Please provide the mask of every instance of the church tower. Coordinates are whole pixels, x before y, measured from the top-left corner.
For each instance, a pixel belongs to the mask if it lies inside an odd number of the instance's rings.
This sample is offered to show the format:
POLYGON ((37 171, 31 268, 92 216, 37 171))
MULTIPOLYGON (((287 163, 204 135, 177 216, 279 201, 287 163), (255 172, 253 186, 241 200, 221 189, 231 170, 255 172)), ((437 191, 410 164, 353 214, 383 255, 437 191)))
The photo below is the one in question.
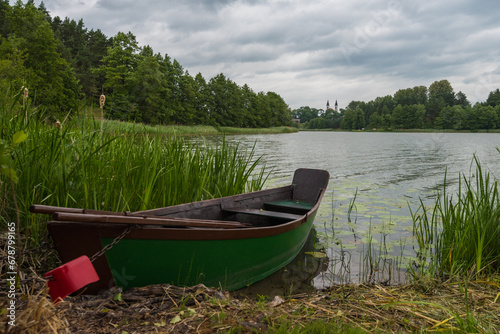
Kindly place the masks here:
POLYGON ((338 111, 338 106, 337 99, 335 103, 335 108, 334 108, 337 113, 338 111))
POLYGON ((330 107, 329 100, 327 100, 326 109, 327 111, 330 107))

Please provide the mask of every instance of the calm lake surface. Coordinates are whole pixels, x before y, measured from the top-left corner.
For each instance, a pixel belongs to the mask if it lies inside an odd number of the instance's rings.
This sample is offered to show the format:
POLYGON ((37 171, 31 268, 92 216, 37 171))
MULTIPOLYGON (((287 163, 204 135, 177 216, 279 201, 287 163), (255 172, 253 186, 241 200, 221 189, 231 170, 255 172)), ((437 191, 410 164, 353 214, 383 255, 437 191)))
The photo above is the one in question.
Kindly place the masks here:
POLYGON ((500 145, 500 133, 398 133, 344 132, 299 132, 294 134, 233 136, 225 138, 231 142, 238 142, 242 148, 255 146, 256 156, 263 156, 262 163, 273 172, 265 188, 289 183, 296 168, 316 168, 328 170, 331 176, 329 186, 315 221, 315 232, 303 253, 291 265, 255 287, 273 289, 267 293, 279 293, 282 288, 289 293, 311 287, 324 288, 334 283, 388 282, 396 283, 405 281, 405 268, 414 258, 415 254, 410 207, 413 212, 417 211, 421 200, 427 205, 433 204, 438 190, 442 191, 446 174, 447 193, 457 194, 460 174, 467 177, 476 172, 474 154, 479 160, 483 171, 488 171, 494 176, 500 176, 500 153, 496 150, 500 145))

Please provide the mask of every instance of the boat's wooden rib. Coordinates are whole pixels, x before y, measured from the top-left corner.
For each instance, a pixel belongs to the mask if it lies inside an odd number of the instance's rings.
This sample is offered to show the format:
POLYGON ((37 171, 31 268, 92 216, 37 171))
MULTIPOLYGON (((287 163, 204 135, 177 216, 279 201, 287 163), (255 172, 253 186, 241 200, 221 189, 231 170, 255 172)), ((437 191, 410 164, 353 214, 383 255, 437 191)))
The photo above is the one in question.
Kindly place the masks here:
POLYGON ((227 208, 222 211, 238 214, 245 214, 261 216, 271 218, 281 219, 288 220, 295 220, 300 219, 305 215, 300 215, 288 213, 273 211, 269 210, 244 208, 245 209, 237 208, 227 208))
POLYGON ((136 214, 147 215, 177 217, 185 217, 189 214, 189 218, 202 218, 210 215, 210 217, 220 215, 221 209, 236 207, 245 207, 260 208, 260 207, 264 201, 274 201, 280 199, 289 199, 292 195, 292 189, 291 185, 281 187, 257 191, 255 192, 242 194, 221 198, 210 199, 199 202, 188 203, 162 208, 153 209, 144 211, 136 212, 136 214))
POLYGON ((118 212, 98 210, 87 209, 62 207, 36 204, 30 205, 30 211, 33 213, 49 214, 53 214, 57 212, 71 213, 76 214, 89 214, 108 215, 121 216, 134 215, 129 212, 118 212))
POLYGON ((307 213, 312 209, 315 203, 305 202, 301 201, 285 200, 287 201, 282 201, 268 202, 264 203, 264 208, 267 210, 283 212, 294 214, 298 214, 302 215, 307 213))
POLYGON ((162 217, 140 216, 122 216, 104 215, 84 214, 61 212, 56 212, 53 214, 55 221, 72 221, 96 223, 134 224, 135 225, 157 225, 168 226, 191 227, 222 228, 237 228, 248 227, 246 225, 236 221, 227 221, 205 220, 197 219, 175 218, 162 217))

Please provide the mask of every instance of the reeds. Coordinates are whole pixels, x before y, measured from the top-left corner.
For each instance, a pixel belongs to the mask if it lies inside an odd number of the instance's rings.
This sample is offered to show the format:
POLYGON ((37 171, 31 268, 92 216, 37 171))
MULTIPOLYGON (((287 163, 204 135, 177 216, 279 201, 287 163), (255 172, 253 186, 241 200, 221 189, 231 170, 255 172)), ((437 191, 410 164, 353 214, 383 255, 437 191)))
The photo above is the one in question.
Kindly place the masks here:
POLYGON ((438 196, 432 210, 428 210, 422 203, 416 213, 412 214, 414 222, 414 233, 418 241, 421 263, 417 266, 420 272, 443 277, 467 275, 471 277, 487 276, 500 271, 500 199, 498 191, 498 183, 488 172, 484 172, 478 159, 474 156, 475 172, 466 177, 462 174, 456 197, 448 195, 446 191, 446 177, 442 196, 438 196))
MULTIPOLYGON (((29 214, 29 206, 34 203, 60 206, 119 211, 134 211, 166 206, 256 190, 262 188, 267 175, 263 167, 259 167, 259 158, 254 156, 254 150, 245 150, 222 139, 214 144, 189 142, 179 137, 168 137, 156 134, 151 135, 139 133, 124 135, 109 134, 105 125, 102 136, 99 122, 79 118, 65 121, 65 126, 60 129, 39 120, 43 116, 39 110, 31 108, 27 123, 23 114, 3 103, 0 107, 0 126, 2 138, 7 138, 20 129, 28 133, 28 139, 13 152, 19 180, 15 188, 20 210, 22 229, 36 245, 45 235, 45 216, 29 214)), ((2 194, 0 201, 0 215, 5 222, 12 221, 15 213, 11 200, 2 194)), ((11 102, 12 107, 18 105, 20 96, 17 101, 11 102)))

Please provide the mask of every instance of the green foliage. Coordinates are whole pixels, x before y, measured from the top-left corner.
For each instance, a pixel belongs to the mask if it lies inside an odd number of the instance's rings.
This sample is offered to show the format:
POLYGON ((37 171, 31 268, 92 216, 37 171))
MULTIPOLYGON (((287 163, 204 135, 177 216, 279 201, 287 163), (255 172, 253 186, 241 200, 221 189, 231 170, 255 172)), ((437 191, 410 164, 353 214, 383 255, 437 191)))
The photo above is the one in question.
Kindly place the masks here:
POLYGON ((10 9, 9 4, 9 0, 0 0, 0 37, 7 37, 7 36, 9 32, 9 20, 8 13, 10 9))
POLYGON ((3 92, 8 90, 12 86, 21 88, 24 84, 22 79, 26 77, 28 73, 28 69, 24 66, 25 56, 19 48, 21 42, 19 38, 12 36, 10 38, 4 38, 0 37, 0 90, 3 92))
POLYGON ((12 156, 15 146, 26 140, 27 136, 23 131, 17 131, 12 137, 10 145, 6 140, 0 139, 0 173, 16 183, 18 180, 17 173, 16 173, 14 164, 14 160, 12 156))
POLYGON ((167 56, 154 55, 150 47, 139 48, 132 34, 119 33, 113 40, 113 47, 109 48, 107 55, 103 57, 102 64, 95 72, 105 77, 104 89, 109 92, 106 113, 106 118, 156 124, 177 124, 194 125, 198 124, 239 127, 265 127, 291 125, 290 109, 279 95, 272 92, 255 94, 247 85, 240 87, 221 73, 207 82, 200 73, 193 78, 176 60, 172 60, 167 56))
POLYGON ((79 98, 77 81, 69 64, 58 54, 58 43, 44 13, 40 11, 31 3, 24 4, 19 0, 15 5, 11 7, 7 14, 9 25, 7 36, 13 49, 10 54, 20 54, 23 60, 22 65, 25 70, 19 72, 14 81, 23 81, 25 86, 32 92, 36 92, 36 104, 46 106, 48 113, 56 117, 61 116, 71 110, 75 110, 79 98))
POLYGON ((463 92, 461 92, 461 91, 457 93, 455 97, 456 101, 456 105, 460 106, 463 108, 467 108, 471 106, 471 105, 466 96, 463 92))
POLYGON ((418 86, 399 90, 392 96, 378 97, 370 102, 352 101, 348 104, 345 110, 341 110, 340 116, 342 122, 335 122, 336 116, 329 123, 326 116, 327 112, 316 115, 305 114, 306 110, 316 110, 305 106, 292 111, 294 117, 301 117, 301 121, 307 119, 306 128, 313 129, 340 128, 347 130, 358 130, 366 126, 371 129, 415 129, 430 128, 474 131, 500 129, 500 90, 491 91, 485 103, 477 103, 472 108, 466 96, 463 92, 454 93, 452 86, 446 79, 432 83, 428 89, 424 86, 418 86))
POLYGON ((423 121, 425 114, 426 109, 424 105, 420 104, 406 105, 402 106, 400 103, 394 110, 392 114, 392 127, 400 129, 404 129, 421 128, 423 125, 423 121))
POLYGON ((321 111, 321 110, 306 106, 298 109, 293 110, 292 115, 295 119, 300 119, 301 123, 305 123, 313 119, 318 117, 321 111))
POLYGON ((64 58, 72 67, 75 73, 76 78, 81 86, 81 93, 90 99, 100 96, 105 78, 92 70, 100 66, 100 61, 106 54, 107 48, 111 46, 111 41, 99 30, 87 30, 82 20, 76 21, 65 18, 63 22, 58 16, 51 21, 51 25, 55 36, 59 43, 58 49, 60 53, 64 58))
POLYGON ((499 106, 500 104, 500 89, 497 88, 495 91, 490 92, 486 101, 486 104, 494 107, 495 106, 499 106))
POLYGON ((393 99, 395 104, 407 105, 422 104, 426 105, 427 101, 427 87, 423 86, 417 86, 417 87, 398 90, 394 95, 393 99))
POLYGON ((239 126, 236 115, 236 113, 240 104, 237 84, 228 79, 221 73, 216 76, 209 81, 209 93, 212 97, 209 101, 210 116, 214 119, 217 125, 226 126, 239 126))
POLYGON ((422 262, 418 267, 422 270, 428 270, 431 274, 441 276, 457 276, 468 275, 474 277, 496 273, 500 272, 500 243, 498 242, 500 233, 500 225, 498 221, 500 214, 500 199, 497 181, 492 178, 488 172, 483 172, 479 162, 475 157, 476 170, 469 178, 463 177, 460 182, 457 198, 450 196, 446 193, 446 178, 442 197, 438 197, 432 212, 428 212, 423 203, 419 209, 423 212, 419 214, 412 214, 414 222, 414 230, 419 246, 422 262))
POLYGON ((457 130, 463 127, 464 116, 463 113, 464 111, 462 107, 457 105, 452 107, 450 106, 443 108, 440 113, 438 118, 436 119, 435 124, 436 128, 449 129, 453 129, 457 130))
POLYGON ((500 107, 493 107, 489 105, 483 105, 478 103, 472 107, 462 108, 462 106, 458 105, 446 107, 442 109, 435 123, 436 128, 462 130, 469 130, 473 131, 480 130, 490 130, 500 128, 500 120, 499 115, 500 107))
POLYGON ((342 129, 347 130, 359 130, 363 128, 364 128, 365 123, 364 118, 364 114, 363 110, 359 107, 358 106, 355 110, 351 109, 346 110, 344 117, 341 122, 341 125, 342 129))

